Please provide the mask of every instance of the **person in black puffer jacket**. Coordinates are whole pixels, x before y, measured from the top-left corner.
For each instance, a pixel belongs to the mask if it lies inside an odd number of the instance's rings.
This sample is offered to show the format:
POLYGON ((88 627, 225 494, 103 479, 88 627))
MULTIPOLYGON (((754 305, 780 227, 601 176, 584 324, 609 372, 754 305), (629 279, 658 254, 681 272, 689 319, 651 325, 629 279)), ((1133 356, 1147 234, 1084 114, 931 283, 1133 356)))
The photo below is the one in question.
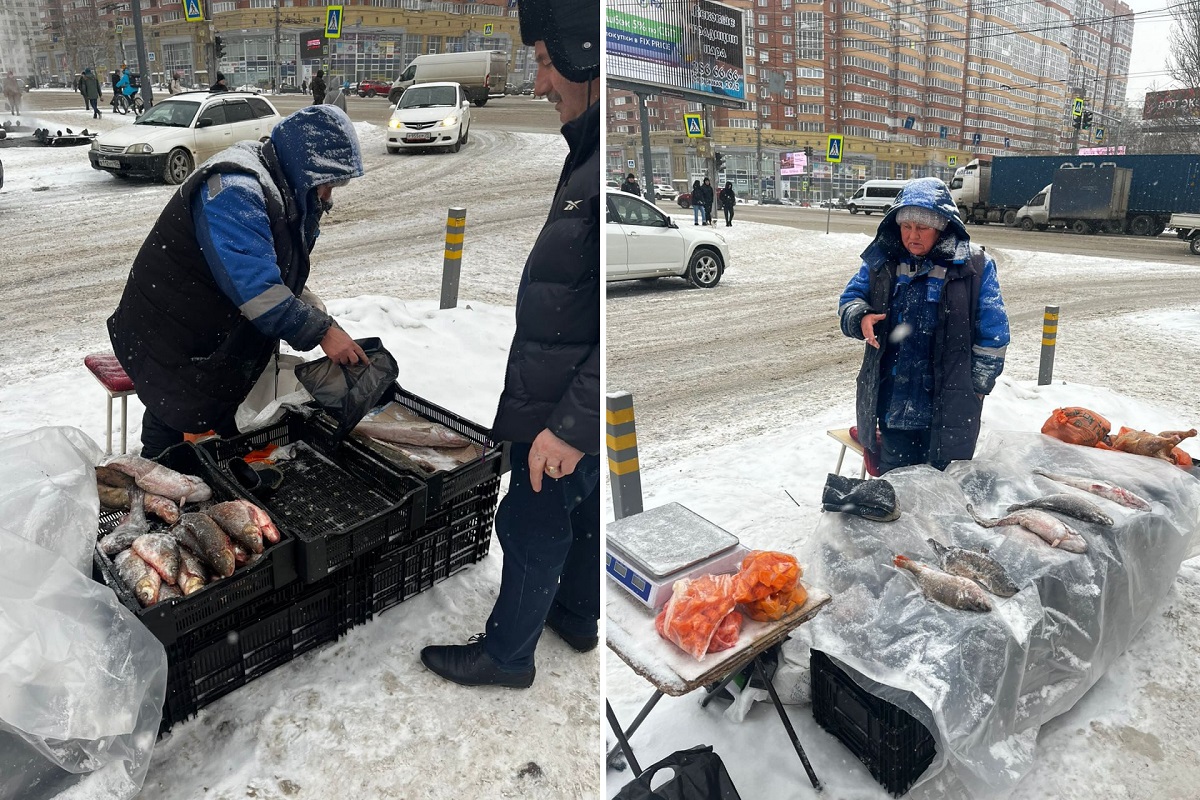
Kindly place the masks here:
POLYGON ((534 678, 534 651, 544 626, 556 632, 568 645, 581 653, 597 647, 600 606, 600 516, 599 512, 600 390, 600 59, 599 0, 521 0, 519 11, 522 40, 535 48, 538 66, 535 93, 555 103, 569 149, 547 220, 525 264, 517 295, 516 329, 507 364, 505 382, 492 432, 496 440, 512 442, 510 487, 496 514, 496 530, 505 554, 500 591, 483 635, 466 645, 424 647, 421 661, 441 677, 465 685, 531 686, 534 678))

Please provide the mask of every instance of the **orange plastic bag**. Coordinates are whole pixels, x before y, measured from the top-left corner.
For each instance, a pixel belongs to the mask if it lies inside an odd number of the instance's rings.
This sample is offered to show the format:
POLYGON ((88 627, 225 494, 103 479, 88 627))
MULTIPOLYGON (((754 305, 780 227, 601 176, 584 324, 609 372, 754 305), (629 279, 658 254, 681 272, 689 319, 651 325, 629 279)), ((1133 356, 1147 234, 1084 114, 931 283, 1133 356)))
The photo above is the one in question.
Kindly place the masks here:
POLYGON ((718 627, 709 644, 707 653, 712 653, 733 648, 737 643, 743 621, 743 615, 735 610, 726 615, 718 627))
POLYGON ((1068 407, 1054 410, 1042 427, 1041 432, 1065 442, 1085 446, 1094 446, 1105 440, 1111 429, 1109 421, 1094 411, 1080 407, 1068 407))
POLYGON ((656 629, 660 636, 675 644, 698 660, 702 660, 718 628, 735 606, 732 575, 706 575, 693 579, 682 579, 675 582, 672 591, 672 596, 656 620, 656 629))
POLYGON ((742 562, 741 569, 735 579, 735 600, 739 603, 746 604, 761 600, 772 594, 792 590, 801 574, 801 570, 795 557, 788 554, 772 551, 752 551, 742 562))
POLYGON ((747 616, 756 621, 765 622, 775 621, 780 619, 804 605, 807 599, 807 590, 798 582, 792 589, 778 592, 742 606, 747 616))

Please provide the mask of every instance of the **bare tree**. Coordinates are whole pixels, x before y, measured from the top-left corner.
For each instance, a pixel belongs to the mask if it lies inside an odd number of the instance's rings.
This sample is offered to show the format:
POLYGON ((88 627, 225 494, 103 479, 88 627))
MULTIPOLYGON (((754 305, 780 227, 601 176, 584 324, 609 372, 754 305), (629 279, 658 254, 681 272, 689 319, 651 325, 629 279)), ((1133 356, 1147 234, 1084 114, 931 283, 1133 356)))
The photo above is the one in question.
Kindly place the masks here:
POLYGON ((1167 62, 1167 68, 1173 78, 1187 87, 1195 89, 1200 87, 1200 0, 1184 0, 1172 5, 1172 14, 1174 21, 1169 38, 1169 52, 1167 62))

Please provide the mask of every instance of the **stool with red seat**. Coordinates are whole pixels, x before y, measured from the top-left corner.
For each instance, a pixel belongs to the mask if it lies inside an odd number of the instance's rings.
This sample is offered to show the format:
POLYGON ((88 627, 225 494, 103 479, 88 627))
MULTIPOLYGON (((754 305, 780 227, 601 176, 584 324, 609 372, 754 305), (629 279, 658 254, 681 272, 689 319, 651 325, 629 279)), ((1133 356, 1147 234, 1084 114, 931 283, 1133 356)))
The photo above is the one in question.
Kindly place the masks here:
POLYGON ((127 397, 135 391, 133 383, 113 353, 96 353, 85 356, 84 364, 105 390, 108 396, 107 409, 106 454, 112 453, 112 421, 113 399, 119 397, 121 401, 121 453, 125 454, 127 445, 127 397))
MULTIPOLYGON (((879 466, 876 460, 876 456, 863 448, 857 438, 858 429, 856 425, 846 429, 833 429, 827 431, 827 435, 836 440, 841 446, 835 473, 840 474, 847 448, 864 457, 860 473, 860 479, 869 474, 873 477, 879 477, 879 466)), ((880 446, 880 435, 877 429, 876 435, 877 453, 880 446)))

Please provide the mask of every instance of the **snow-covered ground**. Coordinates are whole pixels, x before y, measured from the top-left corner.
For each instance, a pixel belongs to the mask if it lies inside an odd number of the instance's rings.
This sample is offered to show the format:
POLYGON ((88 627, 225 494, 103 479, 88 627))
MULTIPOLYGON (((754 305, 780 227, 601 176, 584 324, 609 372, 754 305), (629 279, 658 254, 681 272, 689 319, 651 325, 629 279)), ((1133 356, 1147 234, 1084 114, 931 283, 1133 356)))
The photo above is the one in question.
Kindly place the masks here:
MULTIPOLYGON (((579 655, 548 632, 539 645, 537 682, 527 691, 468 690, 443 681, 422 668, 417 653, 425 644, 461 642, 482 629, 499 585, 501 552, 495 541, 487 559, 388 612, 336 642, 300 657, 212 704, 157 744, 141 798, 396 798, 593 797, 599 794, 599 654, 579 655)), ((543 221, 566 148, 559 136, 475 130, 460 154, 385 156, 381 126, 357 123, 368 174, 334 193, 335 208, 314 251, 311 284, 343 326, 355 337, 378 336, 399 361, 402 386, 467 418, 490 425, 502 384, 518 280, 525 257, 543 221), (468 207, 459 308, 438 311, 446 209, 457 204, 468 207)), ((134 255, 174 187, 118 180, 90 168, 85 148, 3 148, 5 187, 0 193, 0 315, 7 331, 0 349, 0 436, 45 425, 74 425, 104 446, 104 393, 83 366, 84 354, 111 349, 103 322, 115 306, 134 255)), ((79 129, 95 124, 83 110, 38 114, 41 124, 79 129)), ((130 397, 129 440, 137 448, 141 406, 130 397)), ((108 129, 132 121, 106 114, 97 128, 108 129)), ((99 800, 83 786, 67 796, 99 800)))
MULTIPOLYGON (((645 508, 676 501, 735 534, 750 548, 790 551, 804 564, 814 559, 812 535, 820 518, 820 493, 840 447, 825 432, 853 421, 854 383, 863 344, 845 340, 836 327, 835 302, 868 239, 862 236, 824 234, 742 222, 717 231, 730 238, 733 266, 713 293, 682 289, 662 280, 655 288, 622 287, 609 303, 608 342, 613 348, 615 317, 646 318, 646 326, 609 352, 609 388, 627 389, 651 408, 664 392, 679 397, 678 405, 704 407, 704 413, 655 407, 653 428, 673 431, 668 441, 657 441, 639 425, 639 453, 654 461, 641 472, 645 508), (731 378, 753 386, 740 403, 714 402, 692 393, 697 375, 674 382, 642 359, 637 348, 663 341, 703 375, 706 388, 731 378), (760 330, 767 347, 740 349, 741 329, 760 330), (659 336, 657 319, 673 329, 696 332, 678 343, 659 336), (788 369, 793 373, 781 388, 765 380, 788 369)), ((1173 266, 1019 251, 996 252, 1015 327, 1006 373, 984 405, 983 430, 1037 431, 1055 407, 1081 405, 1099 411, 1115 425, 1155 431, 1195 427, 1200 380, 1192 366, 1200 346, 1200 310, 1194 293, 1158 292, 1147 302, 1132 296, 1139 283, 1195 281, 1195 272, 1173 266), (1073 316, 1060 332, 1055 383, 1036 386, 1042 303, 1062 300, 1073 316), (1080 319, 1084 307, 1108 285, 1127 282, 1131 290, 1097 299, 1102 319, 1080 319)), ((1191 687, 1200 671, 1200 631, 1194 623, 1200 603, 1200 559, 1185 562, 1167 596, 1126 651, 1074 708, 1042 727, 1033 767, 1010 796, 1022 800, 1069 798, 1200 798, 1193 744, 1200 735, 1200 703, 1191 687)), ((679 698, 664 697, 630 741, 643 768, 678 749, 713 744, 743 798, 816 798, 770 703, 758 703, 737 723, 719 702, 702 709, 698 692, 679 698)), ((828 797, 844 800, 881 800, 889 796, 848 749, 814 723, 809 704, 788 705, 791 719, 828 797)), ((605 664, 605 694, 626 727, 651 694, 650 686, 610 652, 605 664)), ((604 796, 613 797, 632 776, 609 769, 604 796)), ((842 473, 858 475, 851 452, 842 473)), ((1200 448, 1192 438, 1182 446, 1195 456, 1200 448)))

